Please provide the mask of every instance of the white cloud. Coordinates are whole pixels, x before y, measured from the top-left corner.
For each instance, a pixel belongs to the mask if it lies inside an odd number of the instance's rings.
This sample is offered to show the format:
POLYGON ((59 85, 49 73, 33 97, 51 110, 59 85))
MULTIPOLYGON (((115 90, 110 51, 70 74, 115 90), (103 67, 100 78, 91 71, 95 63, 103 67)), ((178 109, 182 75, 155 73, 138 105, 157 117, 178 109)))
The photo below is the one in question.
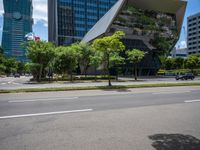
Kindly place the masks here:
POLYGON ((3 0, 0 0, 0 16, 2 16, 4 12, 3 7, 3 0))
POLYGON ((46 23, 48 19, 47 18, 47 0, 33 0, 33 16, 35 25, 39 20, 44 20, 46 23))
POLYGON ((44 27, 48 27, 48 23, 44 23, 44 25, 43 23, 44 27))

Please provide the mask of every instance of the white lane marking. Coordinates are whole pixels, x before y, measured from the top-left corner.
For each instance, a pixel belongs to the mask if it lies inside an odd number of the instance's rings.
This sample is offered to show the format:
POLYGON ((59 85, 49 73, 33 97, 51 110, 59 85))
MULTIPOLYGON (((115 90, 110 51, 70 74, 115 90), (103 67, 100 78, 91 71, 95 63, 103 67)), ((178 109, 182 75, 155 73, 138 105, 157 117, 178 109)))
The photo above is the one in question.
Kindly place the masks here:
POLYGON ((162 92, 159 92, 151 93, 155 95, 162 94, 174 94, 187 93, 192 92, 190 91, 166 91, 162 92))
POLYGON ((8 84, 6 83, 0 83, 3 85, 8 84))
POLYGON ((21 84, 19 83, 14 82, 11 84, 17 85, 21 84))
POLYGON ((85 112, 89 112, 94 110, 92 109, 83 109, 81 110, 76 110, 64 111, 50 112, 42 113, 28 114, 18 115, 4 116, 0 116, 0 119, 9 119, 16 118, 31 117, 38 116, 53 115, 63 114, 72 113, 85 112))
POLYGON ((49 99, 40 99, 26 100, 19 100, 7 101, 10 103, 18 103, 31 102, 45 101, 51 101, 64 100, 77 99, 80 97, 69 97, 67 98, 63 97, 61 98, 55 98, 51 99, 53 98, 49 99))
POLYGON ((188 103, 200 102, 200 100, 187 100, 183 102, 188 103))

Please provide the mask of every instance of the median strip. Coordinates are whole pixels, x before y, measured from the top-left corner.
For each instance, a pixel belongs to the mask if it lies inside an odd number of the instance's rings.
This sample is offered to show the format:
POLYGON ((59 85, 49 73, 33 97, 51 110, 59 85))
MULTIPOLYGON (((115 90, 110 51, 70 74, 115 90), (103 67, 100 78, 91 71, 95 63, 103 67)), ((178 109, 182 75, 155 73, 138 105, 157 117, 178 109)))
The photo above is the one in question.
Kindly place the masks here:
POLYGON ((59 91, 64 91, 81 90, 87 90, 104 89, 119 89, 136 88, 143 88, 160 87, 166 87, 183 86, 200 86, 200 82, 191 82, 187 83, 167 83, 149 84, 142 84, 126 85, 122 85, 104 86, 89 86, 71 87, 64 87, 46 88, 35 88, 17 89, 10 89, 12 90, 7 89, 3 90, 5 89, 0 90, 0 93, 14 93, 31 92, 42 92, 59 91))
POLYGON ((89 112, 94 110, 92 109, 83 109, 81 110, 77 110, 63 111, 51 112, 41 113, 29 114, 17 115, 5 116, 1 116, 0 119, 8 119, 19 118, 28 117, 41 116, 52 115, 65 114, 72 113, 85 112, 89 112))

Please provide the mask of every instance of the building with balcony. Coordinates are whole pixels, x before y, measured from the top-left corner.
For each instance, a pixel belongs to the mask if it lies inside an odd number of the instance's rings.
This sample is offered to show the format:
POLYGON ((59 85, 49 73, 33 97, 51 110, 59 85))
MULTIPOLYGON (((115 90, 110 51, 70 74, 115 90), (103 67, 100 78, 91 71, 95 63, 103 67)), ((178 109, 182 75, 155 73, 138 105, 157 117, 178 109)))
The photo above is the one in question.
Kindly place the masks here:
POLYGON ((187 39, 188 53, 189 55, 193 54, 200 53, 200 12, 196 14, 188 17, 187 20, 187 21, 188 29, 187 27, 188 32, 187 39))
POLYGON ((32 0, 25 0, 27 1, 21 0, 3 0, 4 12, 4 16, 3 14, 4 20, 3 28, 2 41, 2 46, 4 50, 5 55, 9 57, 15 57, 17 60, 22 61, 27 61, 26 55, 26 51, 23 47, 22 45, 25 39, 24 38, 26 34, 32 32, 32 23, 33 25, 32 12, 33 9, 32 4, 32 0))
POLYGON ((54 43, 57 45, 68 45, 77 41, 80 41, 84 36, 103 15, 115 4, 117 0, 48 0, 48 37, 49 41, 54 43))
MULTIPOLYGON (((124 31, 125 35, 122 40, 127 50, 132 49, 139 49, 145 51, 146 55, 143 61, 139 65, 139 69, 138 71, 140 75, 155 75, 160 68, 161 64, 158 56, 165 55, 169 55, 170 51, 175 45, 178 39, 179 39, 180 31, 181 30, 187 2, 182 0, 144 0, 118 0, 118 2, 104 15, 84 37, 82 41, 85 42, 91 42, 95 39, 102 36, 112 35, 117 30, 124 31)), ((121 65, 124 74, 129 74, 132 70, 132 64, 121 65)), ((124 52, 123 56, 126 56, 126 53, 124 52)))

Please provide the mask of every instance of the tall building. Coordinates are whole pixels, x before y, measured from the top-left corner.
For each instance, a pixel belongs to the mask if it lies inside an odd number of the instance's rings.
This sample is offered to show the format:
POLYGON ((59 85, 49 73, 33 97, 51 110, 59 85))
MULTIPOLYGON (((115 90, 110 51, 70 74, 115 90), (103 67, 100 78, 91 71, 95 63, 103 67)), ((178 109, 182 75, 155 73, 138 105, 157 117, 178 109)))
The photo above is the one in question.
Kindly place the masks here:
POLYGON ((24 42, 24 38, 27 33, 32 32, 32 23, 33 25, 32 12, 33 9, 32 4, 32 0, 3 0, 4 12, 4 23, 3 28, 2 45, 5 55, 9 57, 14 57, 18 60, 22 61, 26 61, 27 60, 26 55, 26 51, 24 47, 23 49, 22 43, 24 42))
MULTIPOLYGON (((99 20, 94 26, 84 37, 82 41, 85 42, 89 42, 97 38, 102 36, 111 35, 116 31, 124 31, 125 35, 122 39, 123 42, 126 47, 126 50, 135 49, 139 49, 145 51, 146 55, 142 62, 139 64, 140 68, 138 71, 140 75, 155 75, 160 68, 161 64, 160 61, 159 56, 169 54, 170 50, 174 47, 179 37, 182 26, 184 16, 187 2, 183 0, 145 0, 118 0, 118 2, 106 13, 104 17, 99 20)), ((122 66, 124 74, 130 74, 132 71, 132 64, 126 64, 122 66)), ((124 52, 123 56, 126 56, 126 53, 124 52)))
POLYGON ((48 28, 49 30, 48 35, 49 41, 56 43, 58 45, 68 45, 74 42, 79 41, 84 37, 84 36, 93 26, 111 7, 115 4, 117 0, 48 0, 48 28))
POLYGON ((188 35, 187 37, 188 53, 189 55, 192 54, 200 53, 200 12, 196 14, 188 17, 187 20, 188 29, 187 27, 188 33, 187 31, 188 35))

